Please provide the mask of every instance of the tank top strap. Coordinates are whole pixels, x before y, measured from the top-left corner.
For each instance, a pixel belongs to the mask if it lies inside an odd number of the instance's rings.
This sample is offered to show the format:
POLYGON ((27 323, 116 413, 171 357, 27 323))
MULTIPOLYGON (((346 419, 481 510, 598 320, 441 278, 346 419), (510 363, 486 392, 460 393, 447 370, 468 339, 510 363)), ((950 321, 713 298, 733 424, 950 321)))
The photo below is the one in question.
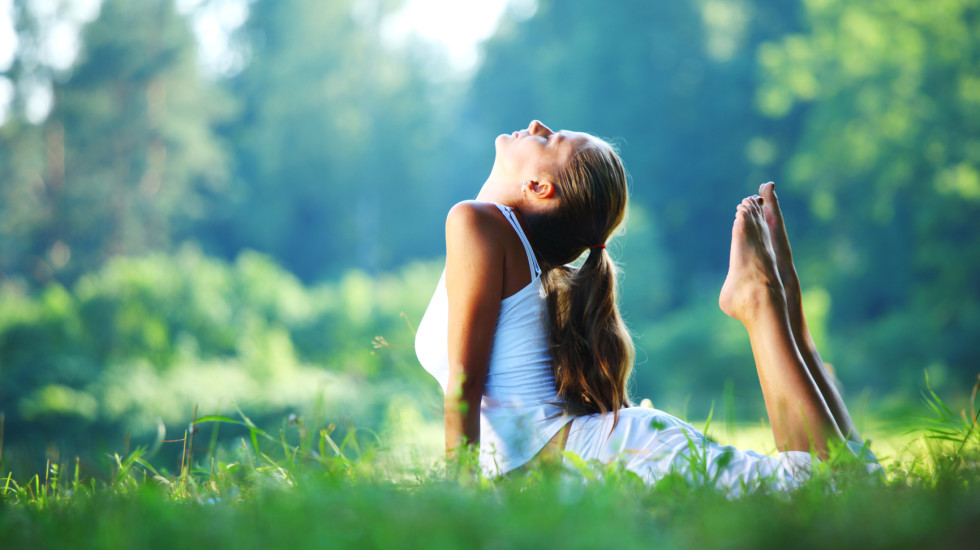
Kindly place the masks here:
POLYGON ((514 229, 524 246, 532 276, 532 280, 540 275, 541 271, 532 248, 512 208, 498 203, 492 203, 495 204, 514 229))

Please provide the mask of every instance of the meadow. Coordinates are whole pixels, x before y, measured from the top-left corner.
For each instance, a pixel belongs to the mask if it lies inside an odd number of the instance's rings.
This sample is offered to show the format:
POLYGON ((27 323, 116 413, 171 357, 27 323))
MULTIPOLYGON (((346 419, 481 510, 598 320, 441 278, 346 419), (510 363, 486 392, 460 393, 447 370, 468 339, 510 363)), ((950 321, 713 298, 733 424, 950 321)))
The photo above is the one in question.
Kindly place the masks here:
MULTIPOLYGON (((924 393, 925 408, 915 430, 883 432, 881 427, 869 429, 886 474, 880 480, 834 459, 818 464, 810 481, 792 493, 757 491, 735 499, 681 475, 669 476, 650 488, 629 471, 567 459, 564 466, 544 464, 503 479, 489 480, 472 474, 465 457, 451 463, 438 458, 438 442, 429 426, 407 426, 380 435, 365 429, 343 430, 294 417, 283 419, 278 430, 260 428, 242 411, 237 417, 205 416, 195 419, 181 439, 164 441, 105 458, 109 467, 94 470, 79 460, 48 464, 44 473, 18 480, 9 472, 0 482, 0 538, 3 548, 348 548, 765 548, 790 546, 800 548, 975 548, 980 520, 980 436, 975 389, 969 410, 952 411, 928 388, 924 393), (171 471, 154 465, 153 456, 164 443, 181 447, 179 467, 171 471), (218 438, 219 428, 235 442, 218 438)), ((707 422, 708 433, 724 424, 719 441, 765 447, 766 426, 707 422)))

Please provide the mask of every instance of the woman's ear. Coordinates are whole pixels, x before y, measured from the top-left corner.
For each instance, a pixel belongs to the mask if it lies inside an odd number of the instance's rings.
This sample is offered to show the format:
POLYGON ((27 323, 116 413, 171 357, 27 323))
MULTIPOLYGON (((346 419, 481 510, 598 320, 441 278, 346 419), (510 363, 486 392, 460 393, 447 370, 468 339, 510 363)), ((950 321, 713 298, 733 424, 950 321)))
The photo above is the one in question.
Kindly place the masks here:
POLYGON ((554 184, 546 180, 535 181, 537 180, 530 180, 527 185, 526 191, 539 200, 544 200, 554 198, 555 194, 555 188, 554 184))

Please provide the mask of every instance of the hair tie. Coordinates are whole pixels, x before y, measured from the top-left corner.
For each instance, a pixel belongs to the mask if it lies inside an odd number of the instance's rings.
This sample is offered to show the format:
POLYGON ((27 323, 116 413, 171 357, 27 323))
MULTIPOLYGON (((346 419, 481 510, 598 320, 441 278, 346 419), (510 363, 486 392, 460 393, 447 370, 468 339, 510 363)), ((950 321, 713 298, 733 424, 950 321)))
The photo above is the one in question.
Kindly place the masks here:
POLYGON ((589 247, 591 249, 605 249, 607 245, 603 244, 597 244, 589 247))

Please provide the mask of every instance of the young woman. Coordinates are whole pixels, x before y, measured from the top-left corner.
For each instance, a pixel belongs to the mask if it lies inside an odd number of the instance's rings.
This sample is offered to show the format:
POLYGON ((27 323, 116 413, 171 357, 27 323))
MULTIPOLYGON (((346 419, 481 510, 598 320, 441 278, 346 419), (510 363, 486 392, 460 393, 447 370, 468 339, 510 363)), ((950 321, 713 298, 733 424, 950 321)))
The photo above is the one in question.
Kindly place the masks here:
POLYGON ((746 325, 779 457, 769 457, 708 442, 694 427, 656 409, 632 408, 625 388, 633 363, 633 345, 616 303, 616 270, 604 244, 624 218, 628 194, 625 170, 616 152, 606 142, 585 133, 552 130, 535 120, 527 129, 497 136, 495 165, 476 199, 453 206, 446 222, 447 266, 417 332, 416 348, 421 364, 438 380, 445 393, 446 452, 451 456, 464 445, 479 446, 480 467, 486 475, 502 475, 541 456, 573 452, 587 460, 618 461, 651 484, 673 471, 693 477, 697 471, 719 486, 735 490, 767 481, 778 486, 793 486, 807 475, 812 453, 824 458, 836 442, 860 451, 861 439, 814 346, 803 315, 799 284, 772 182, 738 204, 733 227, 729 273, 721 291, 720 309, 746 325), (585 261, 578 268, 567 265, 585 253, 585 261))

